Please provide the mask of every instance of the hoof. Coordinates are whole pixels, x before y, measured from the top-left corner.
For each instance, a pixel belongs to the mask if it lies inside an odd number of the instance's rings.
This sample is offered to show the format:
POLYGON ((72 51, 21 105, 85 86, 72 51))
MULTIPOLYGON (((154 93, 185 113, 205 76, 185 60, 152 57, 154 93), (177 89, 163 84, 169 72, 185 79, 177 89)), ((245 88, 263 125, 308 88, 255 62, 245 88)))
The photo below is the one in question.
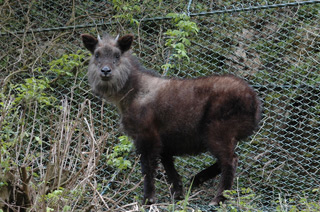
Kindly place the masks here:
POLYGON ((177 192, 173 192, 173 196, 174 200, 183 200, 184 199, 184 195, 183 191, 175 191, 177 192))
POLYGON ((219 206, 219 202, 215 201, 217 200, 212 200, 209 204, 209 206, 219 206))
POLYGON ((157 200, 153 197, 154 198, 144 198, 143 202, 141 203, 144 205, 151 205, 155 203, 156 201, 157 200))
POLYGON ((181 182, 177 182, 179 183, 174 185, 176 186, 171 185, 173 186, 170 189, 171 196, 172 196, 174 200, 180 200, 184 199, 184 191, 183 186, 181 182))
POLYGON ((209 206, 219 206, 220 202, 222 203, 227 199, 223 196, 222 195, 215 197, 209 204, 209 206))

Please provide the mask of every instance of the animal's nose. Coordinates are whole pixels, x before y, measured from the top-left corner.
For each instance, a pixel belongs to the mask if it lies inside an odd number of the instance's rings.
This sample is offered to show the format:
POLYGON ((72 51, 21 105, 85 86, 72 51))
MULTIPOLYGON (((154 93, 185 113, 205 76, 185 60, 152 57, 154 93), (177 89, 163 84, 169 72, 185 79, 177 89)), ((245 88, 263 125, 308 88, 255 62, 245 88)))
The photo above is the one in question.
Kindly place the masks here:
POLYGON ((107 74, 111 72, 111 70, 108 66, 104 66, 101 70, 102 73, 107 74))

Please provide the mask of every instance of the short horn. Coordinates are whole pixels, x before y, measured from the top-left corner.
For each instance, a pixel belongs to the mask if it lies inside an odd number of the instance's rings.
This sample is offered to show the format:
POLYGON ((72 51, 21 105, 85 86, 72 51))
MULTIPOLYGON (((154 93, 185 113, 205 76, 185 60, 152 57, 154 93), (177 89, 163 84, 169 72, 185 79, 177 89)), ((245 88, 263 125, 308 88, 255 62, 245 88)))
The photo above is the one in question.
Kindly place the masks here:
POLYGON ((118 34, 115 39, 115 41, 118 41, 119 37, 119 34, 118 34))

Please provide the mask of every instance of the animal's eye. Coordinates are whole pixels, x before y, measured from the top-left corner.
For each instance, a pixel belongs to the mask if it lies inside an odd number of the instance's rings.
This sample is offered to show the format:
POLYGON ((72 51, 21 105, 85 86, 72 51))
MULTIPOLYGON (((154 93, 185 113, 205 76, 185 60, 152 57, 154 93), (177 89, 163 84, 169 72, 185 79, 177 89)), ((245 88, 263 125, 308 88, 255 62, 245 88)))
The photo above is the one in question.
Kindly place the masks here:
POLYGON ((115 56, 116 59, 119 59, 120 58, 120 54, 116 53, 115 56))
POLYGON ((100 55, 98 51, 96 54, 95 52, 95 58, 99 58, 100 55))

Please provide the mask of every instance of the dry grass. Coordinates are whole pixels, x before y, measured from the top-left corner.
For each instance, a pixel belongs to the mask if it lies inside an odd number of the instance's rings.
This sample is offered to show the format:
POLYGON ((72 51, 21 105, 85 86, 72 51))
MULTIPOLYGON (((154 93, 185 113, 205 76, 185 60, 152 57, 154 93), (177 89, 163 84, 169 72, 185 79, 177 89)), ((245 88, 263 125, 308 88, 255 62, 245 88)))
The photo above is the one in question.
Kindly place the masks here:
POLYGON ((78 211, 125 211, 129 208, 136 208, 138 203, 122 206, 124 197, 131 194, 141 184, 132 185, 128 178, 136 168, 137 160, 133 166, 131 172, 121 173, 123 180, 115 191, 102 194, 102 187, 110 184, 114 177, 106 175, 103 183, 97 173, 106 167, 102 158, 110 151, 107 140, 110 133, 95 132, 101 128, 96 126, 91 112, 91 103, 88 99, 78 106, 76 116, 72 115, 72 107, 74 107, 72 99, 65 98, 62 102, 62 107, 50 110, 54 115, 46 117, 53 119, 41 124, 38 119, 42 110, 35 104, 30 105, 31 108, 23 110, 16 107, 8 97, 4 102, 1 112, 0 123, 1 131, 11 128, 15 132, 9 133, 11 144, 1 141, 1 157, 1 167, 2 171, 1 178, 0 207, 3 211, 78 211), (25 111, 32 111, 32 124, 27 122, 29 114, 25 111), (50 127, 44 127, 49 121, 50 127), (121 196, 115 195, 121 191, 121 196), (12 111, 18 110, 17 114, 12 111))

